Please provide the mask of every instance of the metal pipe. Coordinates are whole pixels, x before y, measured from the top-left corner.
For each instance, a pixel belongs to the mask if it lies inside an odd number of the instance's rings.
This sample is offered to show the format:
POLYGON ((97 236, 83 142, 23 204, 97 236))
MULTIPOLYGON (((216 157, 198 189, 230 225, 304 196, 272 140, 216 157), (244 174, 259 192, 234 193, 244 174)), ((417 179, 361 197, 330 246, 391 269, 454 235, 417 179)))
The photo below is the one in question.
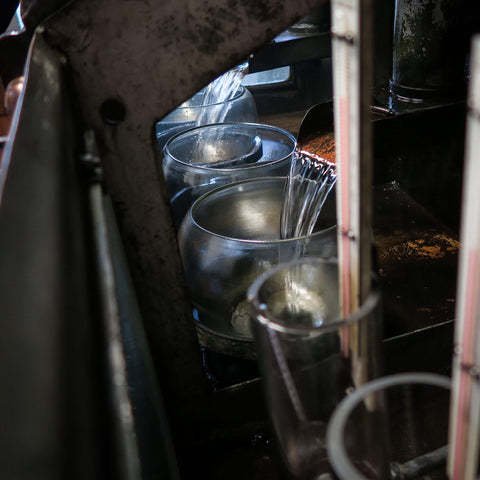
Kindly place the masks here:
POLYGON ((463 0, 440 1, 436 0, 425 0, 421 2, 414 0, 396 0, 394 27, 393 50, 393 68, 391 86, 392 91, 401 97, 421 99, 463 93, 465 85, 464 76, 464 69, 466 57, 466 43, 461 28, 461 15, 463 0))
POLYGON ((446 463, 448 447, 444 446, 438 449, 418 457, 402 464, 393 461, 390 466, 391 468, 391 476, 392 480, 410 480, 435 470, 445 465, 446 463))

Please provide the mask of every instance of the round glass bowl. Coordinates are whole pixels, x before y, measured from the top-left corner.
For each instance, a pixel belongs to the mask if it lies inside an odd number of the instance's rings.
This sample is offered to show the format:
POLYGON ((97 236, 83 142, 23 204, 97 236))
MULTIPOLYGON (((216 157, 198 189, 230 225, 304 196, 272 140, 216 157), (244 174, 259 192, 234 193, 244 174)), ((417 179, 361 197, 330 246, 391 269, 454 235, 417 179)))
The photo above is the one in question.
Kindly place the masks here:
POLYGON ((175 228, 178 229, 181 221, 194 201, 202 195, 220 186, 252 178, 263 177, 284 176, 288 174, 292 156, 296 146, 296 138, 285 130, 269 125, 246 123, 228 123, 207 125, 191 129, 172 137, 165 145, 162 165, 175 228))
POLYGON ((281 211, 284 199, 285 177, 273 177, 248 180, 218 188, 198 199, 185 217, 178 233, 179 247, 201 344, 216 352, 243 358, 255 358, 246 294, 250 285, 259 275, 281 262, 288 261, 296 257, 325 257, 336 256, 335 200, 333 195, 328 196, 313 235, 285 240, 279 240, 281 211))
POLYGON ((233 98, 219 103, 210 103, 204 104, 205 91, 203 90, 197 93, 187 101, 183 103, 160 121, 155 124, 158 144, 161 150, 169 138, 182 131, 193 127, 211 123, 252 122, 258 122, 258 116, 255 101, 252 95, 247 88, 240 86, 233 98))

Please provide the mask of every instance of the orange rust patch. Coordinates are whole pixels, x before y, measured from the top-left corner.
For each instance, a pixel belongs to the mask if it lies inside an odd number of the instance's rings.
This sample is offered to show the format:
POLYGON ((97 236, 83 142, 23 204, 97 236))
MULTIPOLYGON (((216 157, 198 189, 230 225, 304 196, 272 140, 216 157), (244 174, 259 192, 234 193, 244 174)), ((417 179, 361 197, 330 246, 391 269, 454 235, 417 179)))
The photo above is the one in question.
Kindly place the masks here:
POLYGON ((306 152, 324 159, 328 162, 332 163, 336 163, 335 140, 333 132, 329 132, 316 137, 310 138, 306 141, 302 147, 302 150, 306 152))
POLYGON ((443 234, 437 234, 430 236, 427 234, 424 238, 408 239, 401 241, 379 251, 379 259, 386 261, 393 258, 398 261, 404 260, 438 260, 447 256, 456 255, 461 244, 455 239, 443 234))

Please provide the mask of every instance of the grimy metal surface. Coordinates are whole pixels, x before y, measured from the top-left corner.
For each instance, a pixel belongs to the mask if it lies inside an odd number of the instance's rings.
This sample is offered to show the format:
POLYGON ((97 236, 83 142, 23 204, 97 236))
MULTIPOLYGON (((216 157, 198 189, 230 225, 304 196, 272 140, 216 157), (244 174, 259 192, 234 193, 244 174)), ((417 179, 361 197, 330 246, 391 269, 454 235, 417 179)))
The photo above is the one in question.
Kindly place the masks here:
POLYGON ((94 350, 93 327, 96 323, 93 315, 91 290, 86 289, 89 281, 86 233, 81 195, 81 183, 75 163, 76 133, 70 93, 65 82, 64 59, 39 38, 31 46, 24 93, 21 98, 22 108, 15 111, 15 140, 7 143, 2 160, 2 173, 9 166, 7 179, 4 185, 0 211, 0 380, 4 394, 0 395, 0 422, 2 426, 0 454, 0 478, 7 480, 104 478, 101 471, 105 455, 106 436, 98 426, 103 422, 98 414, 102 385, 99 381, 99 359, 94 350))
POLYGON ((198 403, 204 395, 205 388, 198 349, 173 229, 161 181, 155 166, 156 150, 153 132, 154 122, 225 70, 244 60, 249 54, 324 1, 316 0, 167 0, 161 1, 99 0, 77 0, 46 21, 37 33, 43 32, 49 43, 65 53, 70 63, 81 110, 86 121, 95 131, 103 165, 107 188, 113 199, 119 219, 147 333, 170 413, 185 418, 185 409, 198 410, 198 403))

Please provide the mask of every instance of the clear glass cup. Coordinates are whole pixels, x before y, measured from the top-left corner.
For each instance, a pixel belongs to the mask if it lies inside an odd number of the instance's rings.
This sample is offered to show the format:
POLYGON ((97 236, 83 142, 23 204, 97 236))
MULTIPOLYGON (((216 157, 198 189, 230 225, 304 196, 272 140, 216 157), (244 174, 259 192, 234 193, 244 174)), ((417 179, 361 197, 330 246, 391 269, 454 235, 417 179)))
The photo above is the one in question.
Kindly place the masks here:
POLYGON ((286 467, 297 478, 314 478, 323 473, 327 462, 326 445, 326 428, 331 415, 338 404, 349 392, 379 375, 381 360, 380 350, 381 334, 381 295, 374 282, 371 292, 359 309, 346 318, 340 317, 339 306, 338 264, 337 259, 301 258, 291 262, 279 265, 260 276, 249 288, 247 297, 251 313, 258 362, 268 411, 286 467))
POLYGON ((166 116, 160 121, 155 124, 157 142, 161 151, 166 143, 173 136, 181 132, 190 128, 208 123, 220 123, 219 117, 222 123, 258 122, 258 115, 254 98, 247 88, 240 86, 235 95, 231 99, 217 103, 204 103, 205 97, 205 91, 201 90, 166 116))
POLYGON ((336 232, 335 199, 333 195, 327 200, 313 235, 280 241, 280 219, 284 196, 286 177, 273 177, 243 181, 216 189, 197 200, 185 217, 178 234, 179 247, 187 285, 195 312, 201 343, 215 351, 242 358, 255 358, 249 315, 246 309, 246 290, 257 276, 278 264, 281 259, 291 259, 295 256, 336 256, 336 232))
POLYGON ((193 202, 202 195, 220 186, 251 178, 271 176, 283 176, 288 174, 292 155, 296 146, 296 141, 294 136, 282 129, 268 125, 244 123, 208 125, 188 130, 171 138, 165 145, 162 166, 175 227, 177 228, 193 202))
POLYGON ((430 373, 403 373, 380 378, 368 383, 344 399, 339 405, 332 416, 328 429, 327 437, 328 451, 331 465, 340 480, 377 480, 412 479, 447 480, 446 467, 450 389, 450 378, 430 373))

